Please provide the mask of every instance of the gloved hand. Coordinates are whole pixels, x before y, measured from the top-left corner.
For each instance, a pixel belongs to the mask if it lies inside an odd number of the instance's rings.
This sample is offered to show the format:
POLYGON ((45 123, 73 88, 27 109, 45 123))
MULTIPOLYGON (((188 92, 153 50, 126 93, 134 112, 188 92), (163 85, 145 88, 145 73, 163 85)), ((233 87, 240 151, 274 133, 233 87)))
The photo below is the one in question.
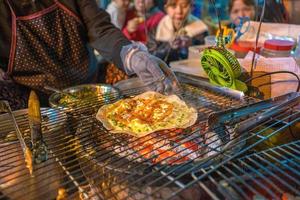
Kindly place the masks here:
POLYGON ((12 82, 12 79, 6 74, 8 73, 5 73, 1 68, 0 70, 0 81, 12 82))
POLYGON ((159 66, 159 59, 149 54, 146 47, 141 43, 133 43, 123 47, 121 51, 121 55, 124 65, 125 72, 129 75, 136 73, 138 77, 142 80, 144 84, 152 90, 163 93, 169 94, 172 90, 172 82, 166 77, 164 73, 159 66))
POLYGON ((180 36, 180 48, 187 48, 192 45, 192 41, 190 37, 185 35, 186 36, 180 36))
POLYGON ((172 49, 179 49, 181 45, 181 41, 179 37, 175 38, 174 40, 170 41, 170 45, 172 49))

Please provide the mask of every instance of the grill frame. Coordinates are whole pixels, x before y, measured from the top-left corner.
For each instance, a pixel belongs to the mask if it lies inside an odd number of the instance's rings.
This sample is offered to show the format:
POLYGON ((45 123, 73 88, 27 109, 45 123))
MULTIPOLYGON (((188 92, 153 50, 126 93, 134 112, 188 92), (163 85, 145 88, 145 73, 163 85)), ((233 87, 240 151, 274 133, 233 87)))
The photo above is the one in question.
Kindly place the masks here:
MULTIPOLYGON (((288 143, 256 153, 251 154, 232 161, 221 167, 208 176, 209 181, 213 183, 218 183, 218 186, 223 185, 226 187, 222 187, 223 191, 219 192, 219 196, 217 196, 217 190, 211 190, 203 184, 198 183, 201 188, 205 188, 212 199, 236 198, 237 192, 233 196, 233 191, 240 192, 238 198, 253 199, 248 197, 251 196, 256 195, 256 197, 268 199, 281 199, 283 195, 291 194, 293 193, 299 197, 300 195, 300 183, 299 179, 300 175, 299 171, 300 145, 300 140, 288 143), (250 189, 253 194, 246 194, 250 189), (291 154, 291 151, 297 152, 297 154, 291 154), (286 186, 285 190, 280 188, 280 187, 286 186), (262 182, 268 183, 269 187, 264 184, 262 182), (290 163, 294 164, 295 166, 290 166, 290 163), (286 192, 289 188, 290 193, 286 192), (242 197, 241 192, 245 195, 242 197), (223 172, 227 170, 227 174, 223 172), (231 176, 227 176, 230 172, 231 176), (230 186, 235 188, 233 190, 230 186), (252 166, 256 164, 256 167, 252 166), (240 171, 240 174, 236 173, 240 171), (221 177, 221 179, 217 179, 221 177)), ((202 169, 203 174, 206 174, 208 169, 202 169)), ((198 180, 198 178, 194 173, 193 177, 198 180)), ((206 181, 205 185, 210 185, 206 181)))
MULTIPOLYGON (((124 172, 116 172, 110 173, 112 169, 106 168, 96 167, 91 157, 86 156, 86 152, 82 153, 83 150, 79 144, 82 141, 77 137, 75 133, 79 127, 84 125, 78 125, 78 120, 92 117, 99 106, 93 107, 98 101, 95 102, 91 101, 91 103, 82 105, 72 110, 64 124, 64 130, 52 137, 48 136, 44 138, 53 149, 50 153, 50 160, 54 159, 57 164, 57 166, 64 174, 60 181, 59 187, 66 188, 70 199, 78 199, 80 195, 84 199, 88 199, 92 198, 99 199, 118 199, 118 194, 123 195, 129 194, 132 199, 149 199, 183 198, 182 193, 188 191, 194 187, 207 188, 205 193, 211 193, 203 181, 209 177, 211 173, 217 172, 219 165, 228 163, 252 149, 255 145, 249 146, 242 148, 242 154, 239 148, 231 156, 229 150, 219 154, 218 158, 212 163, 207 163, 211 158, 204 162, 215 167, 211 172, 207 171, 203 177, 193 180, 190 171, 206 170, 207 166, 196 164, 192 170, 189 166, 185 172, 178 175, 172 173, 172 169, 165 171, 166 166, 151 166, 151 171, 139 177, 131 174, 122 174, 123 177, 114 177, 124 172), (121 182, 122 178, 126 182, 134 186, 125 189, 121 183, 117 188, 113 186, 121 182), (150 182, 146 176, 152 173, 158 177, 150 182), (102 184, 102 190, 98 188, 98 184, 102 184), (166 193, 165 196, 157 193, 166 193), (140 183, 141 186, 137 187, 140 183)), ((185 85, 192 91, 195 101, 207 100, 205 104, 200 104, 199 112, 204 113, 198 120, 205 125, 208 115, 214 111, 222 110, 252 103, 258 101, 252 98, 246 98, 240 101, 240 96, 233 93, 225 93, 229 96, 224 95, 224 91, 219 89, 215 92, 206 85, 200 86, 196 84, 197 88, 192 86, 190 80, 187 81, 179 76, 179 80, 183 83, 188 82, 190 83, 185 85)), ((263 138, 256 145, 268 139, 272 135, 277 134, 280 130, 285 128, 300 120, 300 115, 291 122, 282 121, 278 115, 278 120, 282 125, 280 129, 277 129, 263 138)), ((141 92, 146 88, 142 87, 133 90, 123 91, 124 96, 130 96, 141 92)), ((20 125, 26 127, 26 117, 17 117, 17 121, 21 121, 20 125)), ((37 199, 46 193, 44 190, 42 193, 32 197, 32 199, 37 199)), ((36 188, 45 188, 47 181, 36 188)), ((53 126, 62 119, 58 118, 55 122, 49 124, 53 126)), ((84 140, 91 141, 86 135, 82 135, 84 140)), ((58 188, 54 188, 52 192, 57 192, 58 188)), ((237 138, 238 143, 243 141, 237 138)), ((0 199, 5 196, 0 195, 0 199)), ((113 102, 118 99, 112 99, 113 102)), ((28 191, 29 194, 34 191, 28 191)), ((88 126, 88 123, 83 124, 88 126)), ((88 134, 88 131, 83 134, 88 134)))

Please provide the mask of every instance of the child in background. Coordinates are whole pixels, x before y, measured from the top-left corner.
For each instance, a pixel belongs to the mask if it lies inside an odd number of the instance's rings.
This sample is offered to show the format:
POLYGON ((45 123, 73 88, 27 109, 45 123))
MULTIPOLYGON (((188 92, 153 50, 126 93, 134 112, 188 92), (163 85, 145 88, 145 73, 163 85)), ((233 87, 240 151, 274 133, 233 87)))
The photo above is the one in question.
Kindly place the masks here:
MULTIPOLYGON (((231 20, 235 25, 239 24, 239 22, 238 18, 241 17, 246 17, 250 19, 250 20, 254 20, 255 16, 255 15, 260 16, 262 11, 262 4, 257 5, 258 9, 258 13, 255 12, 256 7, 255 0, 230 0, 229 3, 229 12, 231 20)), ((284 1, 272 0, 266 0, 265 13, 264 12, 263 22, 287 23, 288 23, 288 14, 284 4, 284 1)), ((292 2, 298 2, 296 1, 291 1, 292 2)), ((290 2, 290 1, 286 1, 286 2, 290 2)))
POLYGON ((188 55, 188 47, 192 45, 198 45, 204 43, 204 38, 207 34, 207 26, 200 20, 190 14, 191 9, 192 5, 192 0, 165 0, 165 9, 167 14, 160 22, 156 30, 152 31, 150 35, 151 36, 148 45, 149 51, 153 54, 163 59, 168 63, 175 60, 186 59, 188 55))
POLYGON ((130 2, 130 0, 112 0, 110 4, 108 6, 106 10, 110 15, 111 19, 111 21, 117 28, 122 29, 124 25, 126 17, 126 13, 128 9, 130 2))
POLYGON ((235 26, 239 24, 240 22, 239 18, 242 17, 246 17, 250 19, 250 20, 254 20, 255 14, 255 4, 254 0, 230 0, 229 3, 229 13, 231 21, 233 24, 233 26, 235 26))
POLYGON ((125 25, 123 29, 123 32, 126 37, 131 40, 138 41, 145 43, 147 43, 147 35, 149 31, 151 31, 156 28, 160 20, 163 18, 164 14, 163 12, 159 10, 156 6, 156 2, 153 0, 134 0, 134 7, 130 10, 127 12, 125 25))

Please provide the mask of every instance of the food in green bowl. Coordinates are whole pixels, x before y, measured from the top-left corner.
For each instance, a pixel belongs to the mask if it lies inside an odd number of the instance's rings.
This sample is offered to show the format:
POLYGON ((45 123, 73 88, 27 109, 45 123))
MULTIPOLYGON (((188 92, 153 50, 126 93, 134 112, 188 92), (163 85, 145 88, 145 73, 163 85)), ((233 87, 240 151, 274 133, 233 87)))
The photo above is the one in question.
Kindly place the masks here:
POLYGON ((110 85, 104 84, 87 84, 83 85, 80 85, 68 88, 63 90, 63 92, 69 94, 69 95, 64 94, 60 93, 55 93, 51 95, 49 99, 49 103, 51 107, 77 107, 81 105, 103 105, 103 104, 112 102, 120 98, 120 91, 116 88, 110 85))
MULTIPOLYGON (((85 101, 94 100, 98 98, 98 94, 97 93, 96 88, 82 88, 82 90, 71 93, 69 94, 71 95, 63 95, 61 99, 58 101, 60 105, 66 106, 67 105, 80 102, 81 101, 85 101)), ((103 95, 109 96, 109 94, 105 94, 103 95)))

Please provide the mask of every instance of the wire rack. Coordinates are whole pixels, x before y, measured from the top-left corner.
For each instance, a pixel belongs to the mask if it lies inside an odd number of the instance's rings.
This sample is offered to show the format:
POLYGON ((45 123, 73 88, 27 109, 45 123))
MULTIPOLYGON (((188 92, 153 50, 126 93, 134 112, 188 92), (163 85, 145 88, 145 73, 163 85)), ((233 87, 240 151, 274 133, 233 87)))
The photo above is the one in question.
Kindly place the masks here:
MULTIPOLYGON (((231 161, 215 170, 207 176, 207 180, 204 182, 197 181, 199 186, 211 199, 291 199, 295 199, 300 197, 300 175, 299 171, 300 165, 300 140, 296 141, 256 153, 251 154, 235 160, 231 161)), ((198 181, 201 176, 208 173, 212 168, 202 169, 197 173, 193 173, 193 177, 198 181)))
MULTIPOLYGON (((277 145, 277 142, 266 142, 285 131, 291 136, 287 141, 296 140, 295 131, 289 127, 300 120, 299 111, 293 107, 289 107, 273 118, 269 119, 240 135, 235 135, 233 123, 226 126, 227 135, 220 135, 207 127, 207 118, 212 113, 254 103, 255 99, 245 97, 243 101, 211 90, 206 87, 195 87, 190 84, 183 83, 183 99, 198 110, 198 119, 196 124, 184 130, 170 130, 148 135, 142 138, 134 138, 124 134, 112 134, 103 128, 102 124, 95 119, 95 113, 104 102, 92 99, 89 101, 72 108, 70 112, 63 110, 44 109, 42 113, 43 119, 43 134, 49 150, 49 158, 46 162, 34 166, 34 177, 30 176, 25 166, 21 149, 15 137, 11 122, 6 115, 1 115, 0 131, 0 199, 123 199, 200 199, 194 194, 204 191, 209 198, 215 198, 207 188, 205 182, 224 165, 252 151, 256 152, 271 145, 277 145)), ((26 110, 14 113, 25 140, 29 141, 29 128, 26 110)), ((138 94, 146 88, 135 88, 123 92, 124 97, 138 94)), ((117 101, 113 97, 110 102, 117 101)), ((249 197, 253 194, 247 193, 249 197)), ((109 103, 106 98, 105 103, 109 103)))

